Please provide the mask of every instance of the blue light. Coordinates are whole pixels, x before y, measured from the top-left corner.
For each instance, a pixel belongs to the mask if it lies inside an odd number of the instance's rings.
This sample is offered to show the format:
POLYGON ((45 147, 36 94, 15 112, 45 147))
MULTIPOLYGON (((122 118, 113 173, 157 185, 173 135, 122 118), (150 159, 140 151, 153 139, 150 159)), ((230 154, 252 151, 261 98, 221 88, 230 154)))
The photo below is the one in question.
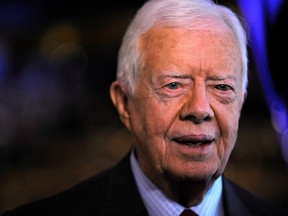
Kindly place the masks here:
POLYGON ((283 2, 282 0, 238 0, 238 4, 245 20, 249 26, 252 52, 256 65, 259 78, 266 101, 266 102, 270 109, 272 125, 277 132, 279 136, 279 141, 281 145, 282 153, 284 160, 288 165, 288 115, 287 108, 281 97, 277 94, 270 73, 268 59, 266 32, 267 21, 271 24, 275 23, 277 16, 283 2))
POLYGON ((266 3, 266 10, 268 11, 270 18, 270 22, 271 20, 273 24, 274 23, 276 19, 280 9, 283 2, 283 0, 267 0, 265 1, 266 0, 262 1, 266 3))

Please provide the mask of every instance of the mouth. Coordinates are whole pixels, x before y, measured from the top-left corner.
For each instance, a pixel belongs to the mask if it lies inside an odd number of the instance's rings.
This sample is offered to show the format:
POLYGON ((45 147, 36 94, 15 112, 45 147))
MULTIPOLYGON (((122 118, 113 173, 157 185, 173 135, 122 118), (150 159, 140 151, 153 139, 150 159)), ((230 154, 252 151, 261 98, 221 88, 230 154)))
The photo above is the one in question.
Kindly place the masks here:
POLYGON ((173 138, 173 141, 179 144, 189 146, 193 146, 197 147, 198 146, 202 146, 211 144, 214 140, 212 137, 208 136, 183 136, 179 137, 173 138))

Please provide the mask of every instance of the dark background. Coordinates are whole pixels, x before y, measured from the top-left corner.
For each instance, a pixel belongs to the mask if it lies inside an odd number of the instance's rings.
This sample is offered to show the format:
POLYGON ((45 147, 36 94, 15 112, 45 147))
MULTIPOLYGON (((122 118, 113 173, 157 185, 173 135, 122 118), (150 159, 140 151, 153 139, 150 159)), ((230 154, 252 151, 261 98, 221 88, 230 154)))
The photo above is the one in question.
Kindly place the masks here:
MULTIPOLYGON (((58 192, 116 163, 127 151, 131 144, 131 138, 120 122, 109 97, 109 85, 115 78, 117 54, 123 34, 136 11, 144 1, 59 1, 0 1, 0 212, 14 207, 58 192)), ((288 183, 288 170, 281 152, 279 139, 271 123, 269 110, 266 103, 252 57, 249 64, 249 92, 240 123, 239 139, 228 166, 225 175, 249 190, 280 205, 287 206, 288 183)), ((278 93, 287 101, 287 59, 287 19, 287 1, 275 24, 267 26, 268 46, 272 77, 278 93)), ((227 5, 240 13, 235 1, 222 1, 217 2, 227 5)))

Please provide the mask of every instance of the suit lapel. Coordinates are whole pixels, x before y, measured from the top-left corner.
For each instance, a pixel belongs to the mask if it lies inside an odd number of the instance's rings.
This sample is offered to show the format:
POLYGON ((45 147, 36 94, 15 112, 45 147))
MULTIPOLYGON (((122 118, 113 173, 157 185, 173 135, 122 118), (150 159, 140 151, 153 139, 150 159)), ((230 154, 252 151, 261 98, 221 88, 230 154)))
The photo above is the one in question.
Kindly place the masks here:
MULTIPOLYGON (((123 160, 112 169, 109 175, 108 190, 106 197, 102 198, 106 200, 105 203, 106 203, 103 209, 102 216, 115 215, 136 216, 147 216, 148 214, 141 197, 139 192, 131 170, 130 163, 129 154, 125 156, 123 160)), ((223 197, 224 209, 225 215, 232 216, 250 216, 251 213, 247 207, 246 200, 243 200, 243 196, 238 194, 239 192, 234 184, 228 180, 223 176, 223 197)))
POLYGON ((108 186, 108 190, 106 198, 106 204, 103 211, 103 215, 115 215, 136 216, 134 215, 141 216, 148 215, 145 207, 139 192, 138 191, 131 169, 130 164, 129 153, 121 162, 112 169, 109 178, 108 186))
POLYGON ((232 216, 241 216, 245 215, 246 216, 250 216, 251 214, 249 210, 244 203, 244 202, 236 191, 233 183, 223 177, 223 197, 224 209, 225 215, 232 216))

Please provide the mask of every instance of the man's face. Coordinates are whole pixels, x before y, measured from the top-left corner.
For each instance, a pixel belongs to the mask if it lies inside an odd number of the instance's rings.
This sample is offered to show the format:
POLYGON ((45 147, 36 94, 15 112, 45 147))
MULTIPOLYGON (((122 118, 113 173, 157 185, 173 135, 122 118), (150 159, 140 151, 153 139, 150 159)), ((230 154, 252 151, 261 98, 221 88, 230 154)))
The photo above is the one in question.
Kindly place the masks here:
POLYGON ((223 171, 237 138, 238 122, 244 98, 242 86, 242 80, 240 52, 232 35, 228 30, 219 32, 206 30, 190 31, 182 28, 170 27, 157 27, 146 33, 139 42, 140 48, 144 53, 144 66, 136 85, 135 92, 127 98, 125 105, 127 114, 123 121, 135 138, 137 155, 141 167, 146 175, 156 183, 164 174, 177 179, 190 180, 204 180, 219 176, 223 171))

